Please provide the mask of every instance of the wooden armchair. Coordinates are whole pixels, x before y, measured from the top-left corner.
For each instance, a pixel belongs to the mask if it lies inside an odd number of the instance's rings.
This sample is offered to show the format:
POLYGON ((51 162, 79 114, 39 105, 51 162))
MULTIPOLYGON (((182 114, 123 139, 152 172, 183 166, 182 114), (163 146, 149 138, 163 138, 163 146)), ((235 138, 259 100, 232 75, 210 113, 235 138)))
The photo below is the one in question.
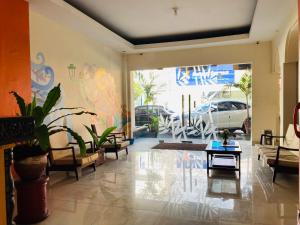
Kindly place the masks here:
MULTIPOLYGON (((115 153, 116 155, 116 159, 118 159, 118 152, 122 150, 126 150, 126 154, 128 155, 128 147, 130 143, 126 136, 125 132, 114 132, 107 136, 108 141, 101 146, 105 149, 105 153, 115 153)), ((97 131, 95 125, 93 124, 92 123, 91 128, 96 135, 97 135, 97 131)), ((99 135, 98 137, 100 137, 99 135)))
POLYGON ((274 170, 273 177, 273 182, 275 182, 276 176, 278 172, 285 172, 298 174, 299 169, 299 140, 294 133, 294 129, 291 123, 288 128, 287 132, 285 136, 277 136, 267 135, 271 139, 283 139, 282 145, 268 147, 263 145, 263 139, 266 135, 264 134, 261 135, 260 145, 256 145, 258 152, 258 161, 262 157, 265 162, 274 170))
POLYGON ((93 142, 89 141, 84 143, 87 145, 91 145, 87 148, 87 152, 86 156, 82 156, 78 153, 75 152, 75 147, 73 146, 78 144, 76 143, 69 143, 69 146, 61 148, 50 148, 49 151, 48 157, 47 174, 49 175, 50 170, 51 171, 74 171, 76 176, 76 179, 79 180, 78 173, 78 169, 81 169, 87 167, 93 167, 94 171, 96 171, 95 161, 96 161, 98 157, 98 153, 94 153, 94 147, 93 142))

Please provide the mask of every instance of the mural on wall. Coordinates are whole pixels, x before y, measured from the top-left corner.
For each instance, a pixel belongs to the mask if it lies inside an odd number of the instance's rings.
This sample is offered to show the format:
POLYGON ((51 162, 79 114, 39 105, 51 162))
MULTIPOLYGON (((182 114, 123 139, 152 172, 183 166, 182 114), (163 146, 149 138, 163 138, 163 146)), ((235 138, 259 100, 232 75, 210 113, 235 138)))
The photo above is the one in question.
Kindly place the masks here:
POLYGON ((31 62, 31 75, 32 93, 33 97, 35 94, 37 101, 39 105, 43 104, 49 91, 54 87, 55 76, 54 71, 51 67, 45 64, 45 57, 43 53, 39 51, 36 55, 35 59, 36 60, 31 62))
MULTIPOLYGON (((32 95, 36 97, 39 105, 43 104, 49 91, 57 84, 57 80, 61 81, 62 98, 56 107, 63 107, 64 103, 63 99, 64 93, 63 87, 74 86, 72 90, 68 91, 67 96, 74 96, 74 94, 78 94, 78 101, 81 103, 75 104, 86 108, 93 112, 97 113, 97 117, 92 117, 90 122, 97 125, 101 130, 109 126, 116 126, 120 129, 123 128, 126 132, 128 129, 128 124, 130 124, 128 117, 129 113, 125 111, 127 107, 122 107, 120 100, 121 90, 118 89, 115 79, 107 70, 96 65, 87 63, 80 65, 71 64, 65 67, 69 70, 61 77, 57 77, 52 66, 47 65, 46 58, 42 52, 38 52, 31 64, 32 95), (65 76, 70 79, 65 80, 65 76), (63 82, 72 82, 67 84, 63 82)), ((72 128, 72 118, 66 118, 62 123, 72 128)))
MULTIPOLYGON (((52 67, 46 64, 45 56, 42 52, 38 52, 35 58, 35 62, 33 59, 31 62, 31 77, 32 93, 32 97, 36 96, 38 106, 39 105, 43 105, 49 92, 56 84, 55 79, 55 75, 54 71, 52 67)), ((73 127, 72 122, 70 118, 65 118, 64 120, 56 122, 57 125, 66 125, 71 128, 73 127)), ((64 94, 63 93, 63 87, 61 87, 62 95, 62 96, 55 108, 59 108, 64 106, 63 99, 64 94)), ((45 119, 47 120, 51 121, 51 118, 59 116, 62 113, 58 111, 59 112, 55 112, 55 115, 49 115, 49 117, 45 119)), ((70 135, 68 134, 67 134, 69 142, 72 139, 70 135)))
POLYGON ((79 73, 78 78, 78 83, 80 88, 80 92, 82 97, 85 101, 89 109, 97 113, 97 117, 92 121, 103 129, 107 127, 112 125, 116 126, 120 129, 122 125, 121 108, 121 103, 119 99, 120 94, 121 90, 118 90, 115 81, 114 77, 106 69, 96 66, 98 65, 85 63, 79 73))

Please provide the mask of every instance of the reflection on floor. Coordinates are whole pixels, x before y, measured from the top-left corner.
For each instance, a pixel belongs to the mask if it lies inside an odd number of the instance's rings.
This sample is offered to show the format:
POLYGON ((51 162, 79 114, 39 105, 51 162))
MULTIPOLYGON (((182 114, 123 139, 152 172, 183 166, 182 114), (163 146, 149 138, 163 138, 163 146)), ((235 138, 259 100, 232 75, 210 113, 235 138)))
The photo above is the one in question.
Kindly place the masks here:
MULTIPOLYGON (((298 176, 282 174, 278 176, 276 185, 271 182, 272 174, 270 169, 262 166, 257 160, 256 153, 252 151, 250 142, 241 141, 242 151, 243 149, 241 165, 242 169, 240 181, 234 174, 214 173, 209 179, 206 174, 206 157, 205 152, 168 150, 154 150, 150 148, 158 143, 157 139, 137 139, 135 144, 130 148, 128 157, 124 154, 120 154, 120 160, 109 160, 103 165, 97 168, 96 173, 85 172, 78 182, 71 176, 67 177, 62 173, 52 175, 49 190, 49 207, 51 215, 41 225, 191 225, 236 225, 240 224, 281 225, 295 225, 298 196, 298 176)), ((113 154, 107 156, 114 158, 113 154)))

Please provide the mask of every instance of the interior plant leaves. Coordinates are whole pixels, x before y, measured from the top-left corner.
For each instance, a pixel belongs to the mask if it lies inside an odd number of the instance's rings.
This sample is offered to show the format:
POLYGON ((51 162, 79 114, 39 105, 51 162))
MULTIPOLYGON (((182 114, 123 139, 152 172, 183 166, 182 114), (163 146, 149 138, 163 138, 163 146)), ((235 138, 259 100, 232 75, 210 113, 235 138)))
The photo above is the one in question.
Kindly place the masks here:
POLYGON ((112 127, 106 128, 102 134, 100 138, 99 143, 100 146, 107 141, 107 138, 110 133, 118 127, 114 126, 112 127))
POLYGON ((37 102, 36 101, 36 96, 34 95, 31 105, 31 108, 30 115, 32 115, 33 111, 36 106, 37 102))
POLYGON ((43 126, 35 127, 34 132, 35 136, 37 139, 39 144, 42 149, 42 150, 47 151, 50 146, 50 143, 48 130, 46 126, 47 125, 41 125, 43 126))
POLYGON ((84 124, 85 127, 88 131, 92 137, 94 142, 97 147, 100 147, 97 135, 93 132, 91 128, 85 125, 84 124))
MULTIPOLYGON (((50 136, 57 133, 61 132, 65 132, 67 130, 62 128, 61 128, 49 130, 49 127, 48 130, 49 136, 50 136)), ((54 128, 53 126, 52 128, 54 128)))
POLYGON ((84 109, 83 107, 62 107, 57 109, 56 109, 49 112, 49 114, 52 113, 63 110, 71 110, 84 109))
POLYGON ((76 140, 80 149, 80 154, 81 156, 85 156, 86 154, 86 146, 84 141, 82 137, 77 133, 71 129, 65 126, 60 126, 61 128, 65 128, 66 130, 66 132, 70 133, 72 137, 76 140))
POLYGON ((47 96, 46 100, 43 105, 43 111, 44 115, 47 115, 52 109, 55 106, 61 95, 61 93, 60 84, 59 84, 52 89, 51 89, 47 96))
POLYGON ((15 98, 19 107, 21 115, 24 116, 28 115, 26 113, 26 106, 25 102, 23 98, 16 93, 18 92, 12 91, 9 93, 12 94, 15 98))
POLYGON ((69 116, 76 115, 81 115, 85 114, 94 115, 92 116, 98 115, 92 112, 86 111, 79 111, 81 112, 70 113, 63 115, 53 120, 49 123, 48 124, 47 126, 49 126, 59 120, 69 116))
POLYGON ((32 116, 34 117, 35 121, 35 126, 37 126, 37 127, 42 125, 43 122, 45 117, 42 107, 38 106, 37 106, 33 109, 32 116))

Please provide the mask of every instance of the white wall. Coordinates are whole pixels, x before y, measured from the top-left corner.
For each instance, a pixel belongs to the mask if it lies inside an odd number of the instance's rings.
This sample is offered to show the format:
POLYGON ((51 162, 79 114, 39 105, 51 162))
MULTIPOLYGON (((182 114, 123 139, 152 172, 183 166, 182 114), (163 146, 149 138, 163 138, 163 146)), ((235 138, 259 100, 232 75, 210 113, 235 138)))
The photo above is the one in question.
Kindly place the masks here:
POLYGON ((254 142, 258 142, 262 130, 267 128, 272 130, 276 133, 279 128, 279 86, 278 75, 272 73, 272 42, 264 42, 259 44, 250 44, 212 47, 192 49, 160 52, 152 52, 141 54, 132 54, 127 56, 127 66, 129 71, 140 69, 151 69, 167 67, 181 66, 196 65, 219 64, 252 63, 253 73, 252 121, 252 137, 254 142))
POLYGON ((297 91, 297 85, 295 86, 293 82, 298 83, 296 77, 298 76, 297 71, 294 66, 285 65, 291 63, 298 63, 298 13, 296 8, 290 15, 290 16, 278 31, 274 38, 272 42, 273 55, 272 70, 280 76, 280 134, 283 135, 286 131, 287 126, 286 125, 287 121, 291 121, 292 113, 291 106, 296 102, 294 95, 289 98, 289 96, 284 96, 290 92, 289 88, 293 89, 293 93, 297 91), (288 75, 295 77, 290 79, 285 77, 283 77, 288 75), (291 114, 289 119, 287 114, 291 114), (291 86, 288 84, 290 82, 291 86), (290 69, 295 68, 292 70, 290 69))

